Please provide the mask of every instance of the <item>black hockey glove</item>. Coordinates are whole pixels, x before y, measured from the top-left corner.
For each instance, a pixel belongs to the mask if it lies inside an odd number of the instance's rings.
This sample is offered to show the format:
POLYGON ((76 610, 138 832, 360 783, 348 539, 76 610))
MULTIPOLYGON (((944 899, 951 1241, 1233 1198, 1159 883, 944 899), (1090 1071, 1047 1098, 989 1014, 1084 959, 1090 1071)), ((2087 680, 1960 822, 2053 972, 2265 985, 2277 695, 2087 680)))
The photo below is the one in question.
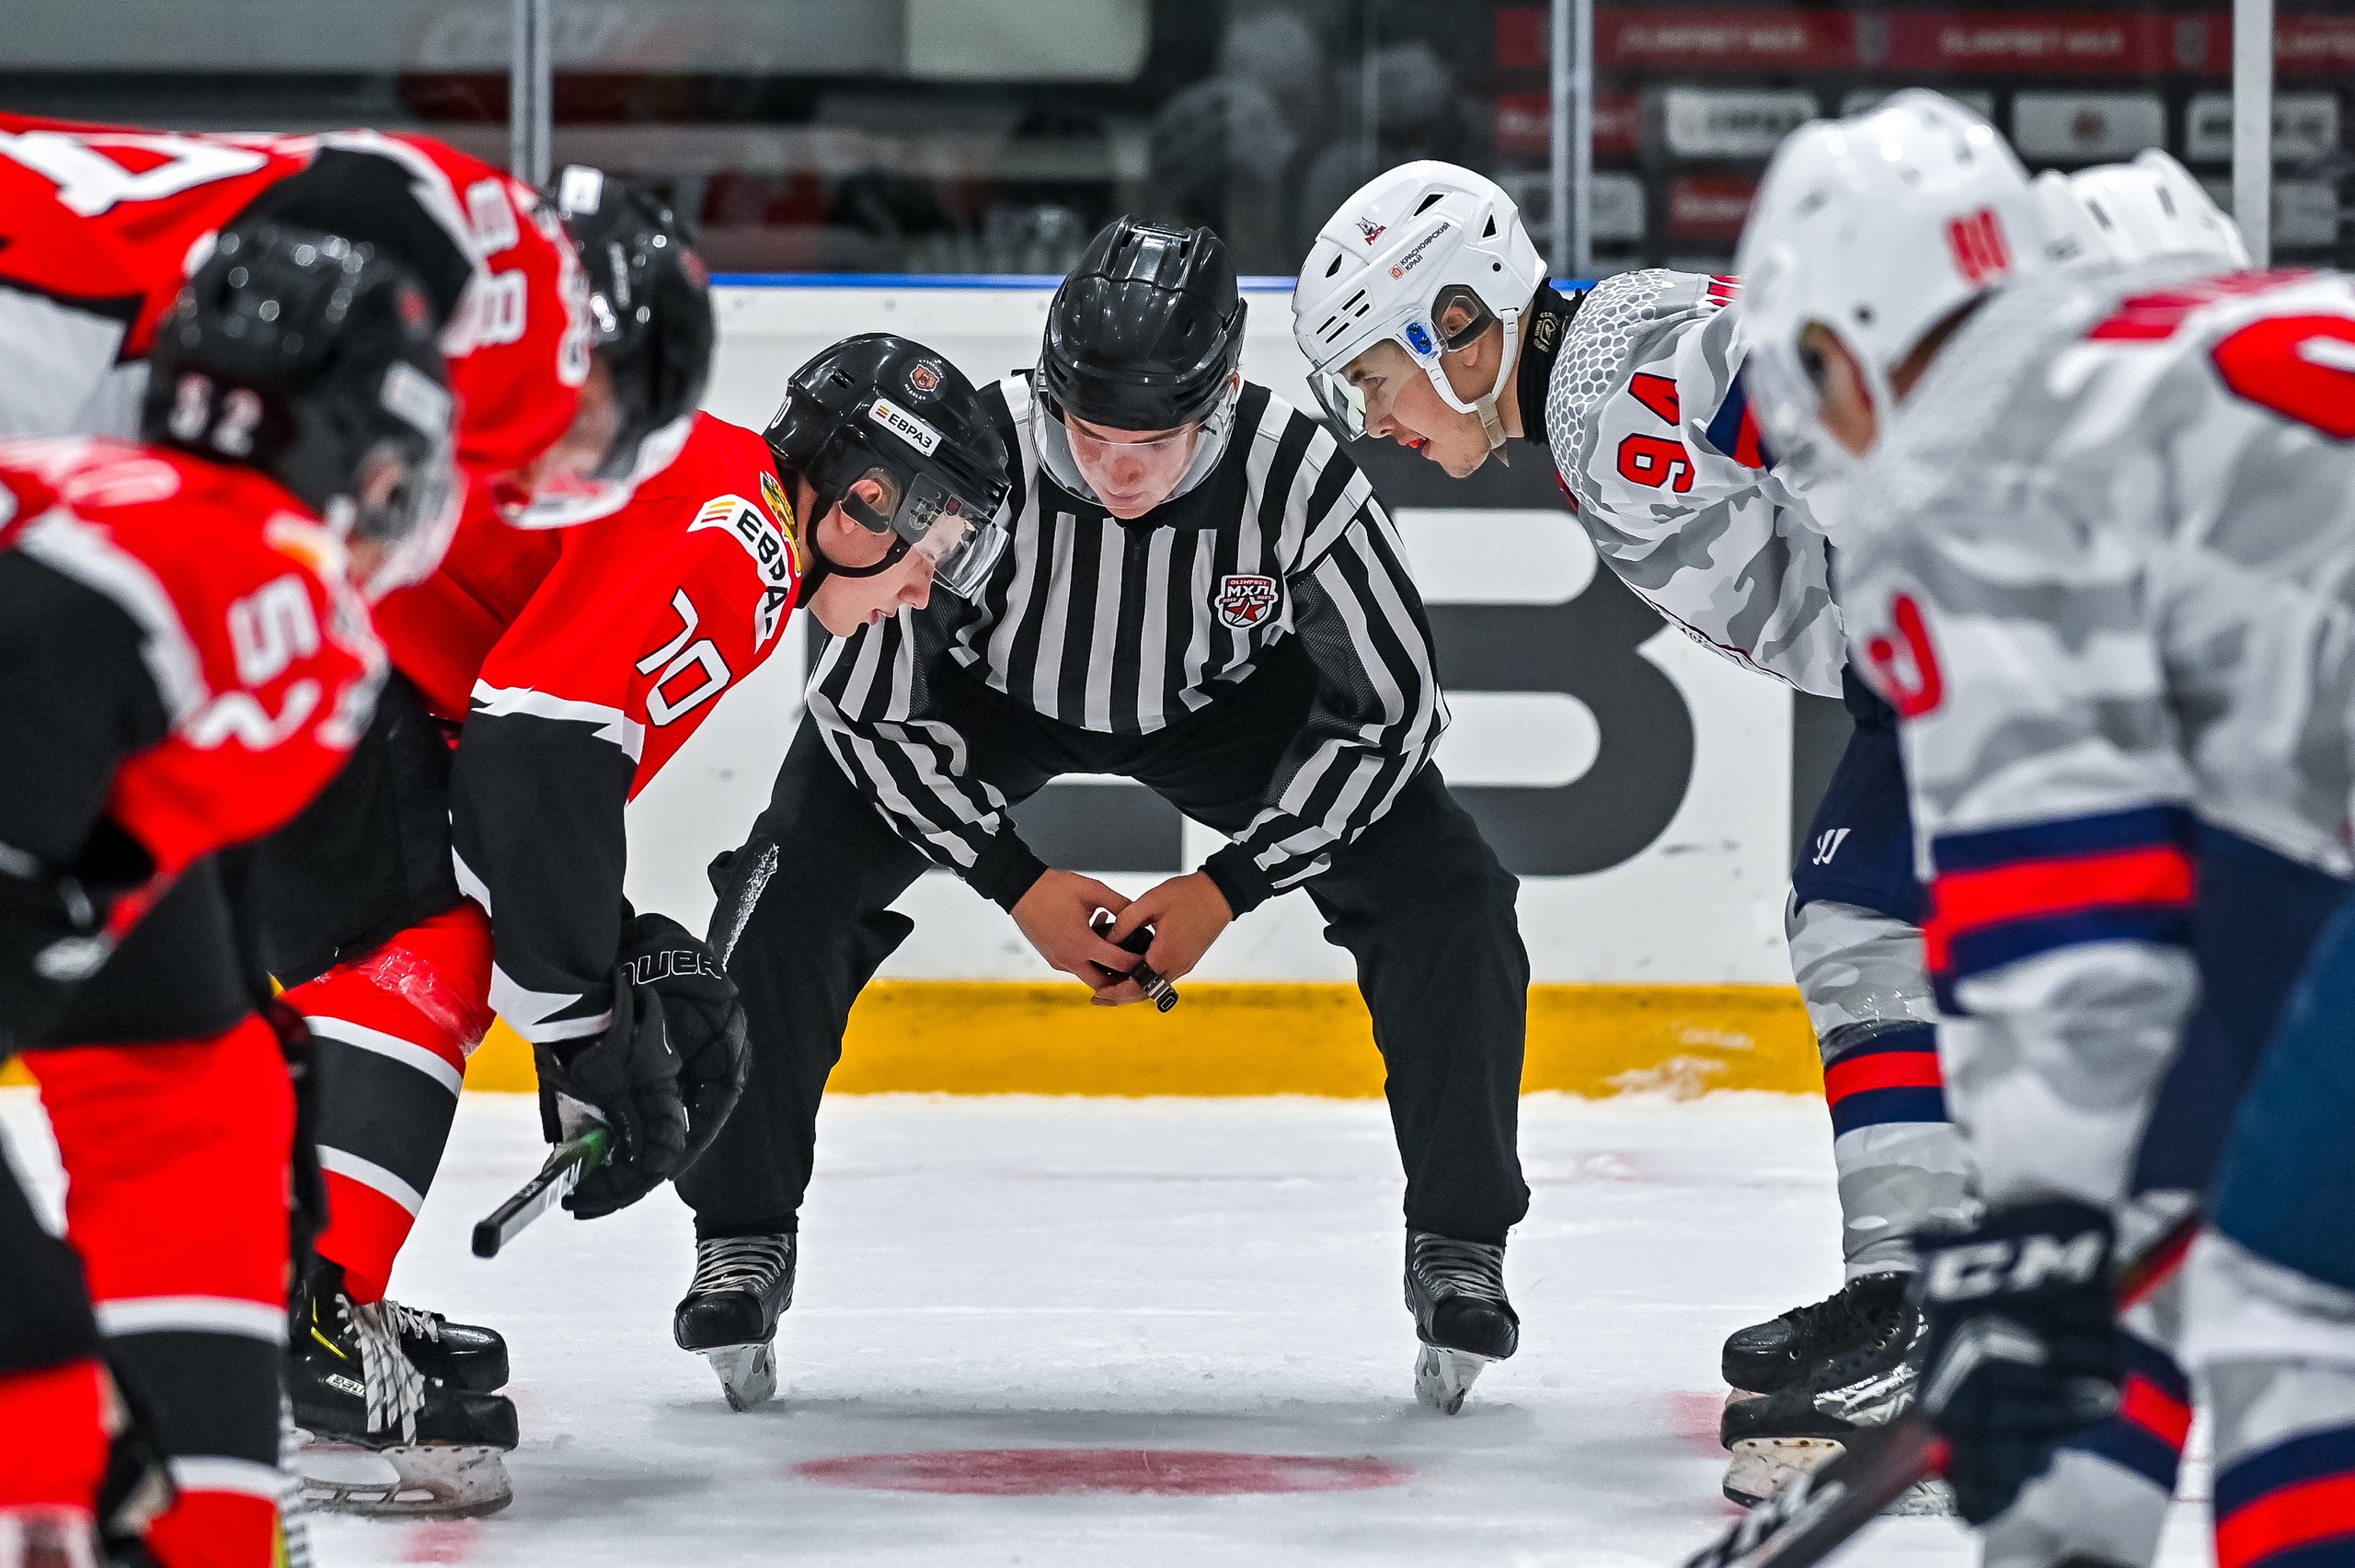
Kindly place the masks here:
MULTIPOLYGON (((603 1216, 632 1204, 675 1173, 685 1145, 688 1120, 678 1085, 679 1062, 668 1041, 662 1002, 652 990, 637 986, 626 967, 617 966, 614 973, 613 1020, 604 1036, 581 1047, 572 1043, 536 1046, 534 1053, 544 1096, 561 1093, 594 1108, 609 1127, 613 1141, 611 1155, 565 1198, 563 1206, 581 1219, 603 1216)), ((544 1099, 544 1121, 553 1122, 544 1099)))
POLYGON ((61 1015, 75 989, 105 964, 116 945, 106 926, 117 900, 152 880, 156 866, 142 846, 109 820, 102 819, 81 855, 65 871, 52 871, 34 856, 0 845, 0 1047, 12 1047, 37 1036, 61 1015))
POLYGON ((748 1071, 746 1018, 737 990, 707 946, 666 915, 649 913, 631 916, 623 926, 619 962, 638 986, 660 997, 671 1045, 679 1060, 678 1089, 686 1111, 688 1128, 684 1151, 672 1175, 683 1173, 709 1144, 741 1096, 748 1071))
POLYGON ((2114 1413, 2124 1374, 2110 1276, 2113 1231, 2108 1214, 2086 1204, 2061 1201, 1994 1208, 1969 1230, 1916 1235, 1925 1338, 1921 1404, 1951 1447, 1947 1472, 1961 1515, 1974 1526, 2008 1509, 2023 1485, 2045 1471, 2059 1445, 2114 1413))

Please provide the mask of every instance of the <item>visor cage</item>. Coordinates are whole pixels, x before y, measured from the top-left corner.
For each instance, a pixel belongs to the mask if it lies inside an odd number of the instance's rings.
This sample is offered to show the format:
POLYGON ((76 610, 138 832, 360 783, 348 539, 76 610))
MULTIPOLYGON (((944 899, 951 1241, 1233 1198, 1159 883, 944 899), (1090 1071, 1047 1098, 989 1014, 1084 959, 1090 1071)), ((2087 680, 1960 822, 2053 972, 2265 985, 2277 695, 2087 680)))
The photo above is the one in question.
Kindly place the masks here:
POLYGON ((1007 533, 995 521, 934 475, 923 472, 905 481, 890 468, 878 465, 844 489, 841 505, 848 515, 867 531, 893 535, 895 546, 875 568, 843 573, 856 577, 889 566, 912 552, 930 563, 936 584, 961 598, 971 599, 986 581, 1007 542, 1007 533), (882 491, 884 506, 876 508, 856 492, 856 484, 871 482, 882 491))

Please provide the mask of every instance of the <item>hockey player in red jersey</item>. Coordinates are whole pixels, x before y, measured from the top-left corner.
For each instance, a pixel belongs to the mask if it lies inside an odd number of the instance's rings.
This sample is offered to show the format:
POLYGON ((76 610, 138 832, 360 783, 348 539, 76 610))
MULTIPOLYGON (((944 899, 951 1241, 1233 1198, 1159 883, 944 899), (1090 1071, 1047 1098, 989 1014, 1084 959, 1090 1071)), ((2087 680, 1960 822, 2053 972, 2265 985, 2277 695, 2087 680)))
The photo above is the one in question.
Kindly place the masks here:
POLYGON ((217 233, 236 221, 277 220, 368 244, 412 271, 434 313, 462 410, 457 458, 469 474, 494 484, 507 507, 520 509, 539 485, 587 475, 607 452, 615 415, 606 386, 593 385, 583 274, 557 216, 534 191, 487 164, 430 137, 358 130, 311 135, 191 135, 0 114, 0 343, 40 370, 0 386, 0 435, 134 434, 146 359, 158 324, 217 233))
MULTIPOLYGON (((615 1127, 619 1154, 569 1200, 584 1219, 632 1203, 693 1157, 732 1104, 742 1073, 741 1025, 731 986, 684 928, 624 904, 624 807, 740 681, 779 647, 811 559, 808 487, 782 472, 759 436, 697 413, 712 336, 703 274, 667 210, 577 169, 559 180, 560 200, 592 264, 599 373, 612 378, 622 418, 603 481, 527 520, 566 526, 509 528, 478 494, 442 572, 384 606, 380 618, 395 665, 377 732, 339 789, 254 858, 244 894, 258 946, 318 1036, 323 1090, 320 1141, 332 1219, 296 1307, 311 1335, 292 1371, 310 1494, 325 1505, 374 1513, 485 1511, 511 1495, 499 1451, 516 1440, 500 1336, 385 1299, 385 1285, 445 1145, 466 1059, 498 1011, 534 1044, 544 1085, 615 1127)), ((846 569, 821 596, 821 616, 867 613, 826 604, 924 592, 923 556, 871 578, 850 575, 886 545, 833 513, 816 531, 851 531, 826 554, 846 569)))
MULTIPOLYGON (((148 444, 73 437, 0 441, 0 1036, 29 1053, 68 1175, 66 1248, 40 1233, 11 1176, 0 1180, 0 1272, 9 1282, 0 1321, 0 1554, 85 1562, 123 1393, 144 1406, 178 1494, 145 1528, 145 1550, 167 1568, 262 1568, 274 1551, 293 1098, 282 1046, 237 960, 213 853, 285 823, 344 766, 366 727, 387 665, 361 595, 429 574, 446 535, 426 524, 447 509, 453 402, 423 294, 401 269, 337 237, 262 225, 226 234, 159 331, 140 424, 148 444)), ((114 1513, 109 1526, 135 1530, 141 1508, 114 1513)))

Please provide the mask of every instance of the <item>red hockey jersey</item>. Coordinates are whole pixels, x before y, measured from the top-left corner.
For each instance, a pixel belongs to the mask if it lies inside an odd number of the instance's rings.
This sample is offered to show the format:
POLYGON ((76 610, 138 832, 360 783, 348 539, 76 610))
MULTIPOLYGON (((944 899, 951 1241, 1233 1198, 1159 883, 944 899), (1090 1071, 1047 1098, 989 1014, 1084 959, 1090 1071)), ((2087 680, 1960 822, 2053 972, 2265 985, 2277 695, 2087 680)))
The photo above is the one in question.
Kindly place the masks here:
POLYGON ((155 330, 218 232, 272 186, 301 172, 326 148, 385 157, 407 173, 409 195, 478 268, 442 339, 462 407, 458 459, 472 470, 495 474, 525 465, 570 425, 591 362, 586 278, 557 217, 532 190, 485 162, 428 137, 359 130, 302 136, 178 134, 0 113, 0 347, 15 358, 20 343, 43 345, 42 361, 64 361, 50 382, 0 394, 0 434, 135 434, 141 372, 155 330))
POLYGON ((623 908, 624 808, 715 709, 720 697, 777 650, 800 589, 802 548, 796 518, 761 435, 701 414, 676 461, 639 486, 628 505, 606 518, 534 536, 477 515, 435 580, 386 604, 394 659, 443 706, 466 678, 466 715, 452 778, 452 830, 461 887, 494 916, 493 1004, 526 1038, 555 1041, 603 1030, 623 908), (491 627, 501 627, 470 672, 451 653, 477 646, 491 627), (523 591, 531 571, 544 562, 536 585, 523 591))
MULTIPOLYGON (((138 709, 160 715, 158 735, 91 734, 120 752, 90 774, 98 783, 67 841, 85 834, 101 809, 146 847, 167 876, 224 846, 260 837, 287 822, 341 769, 369 723, 387 665, 363 604, 347 580, 342 548, 299 500, 261 473, 107 439, 0 441, 0 552, 14 553, 120 609, 138 655, 113 664, 153 688, 134 693, 138 709)), ((29 760, 45 772, 73 773, 92 760, 54 754, 29 760)), ((121 703, 124 693, 70 691, 72 704, 88 709, 121 703)), ((6 670, 51 684, 38 670, 6 670)))

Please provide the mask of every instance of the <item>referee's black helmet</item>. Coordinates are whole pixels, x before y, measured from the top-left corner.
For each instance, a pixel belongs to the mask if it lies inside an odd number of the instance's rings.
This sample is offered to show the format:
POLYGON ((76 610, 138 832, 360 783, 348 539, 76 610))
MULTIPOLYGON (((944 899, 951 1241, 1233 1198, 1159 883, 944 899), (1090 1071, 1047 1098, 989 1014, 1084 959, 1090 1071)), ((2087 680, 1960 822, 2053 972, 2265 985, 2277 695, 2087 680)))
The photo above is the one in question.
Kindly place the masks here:
POLYGON ((1209 227, 1178 228, 1151 225, 1124 215, 1101 230, 1052 296, 1039 373, 1039 389, 1054 414, 1120 430, 1164 430, 1205 420, 1222 405, 1241 353, 1246 310, 1233 263, 1223 242, 1209 227))

